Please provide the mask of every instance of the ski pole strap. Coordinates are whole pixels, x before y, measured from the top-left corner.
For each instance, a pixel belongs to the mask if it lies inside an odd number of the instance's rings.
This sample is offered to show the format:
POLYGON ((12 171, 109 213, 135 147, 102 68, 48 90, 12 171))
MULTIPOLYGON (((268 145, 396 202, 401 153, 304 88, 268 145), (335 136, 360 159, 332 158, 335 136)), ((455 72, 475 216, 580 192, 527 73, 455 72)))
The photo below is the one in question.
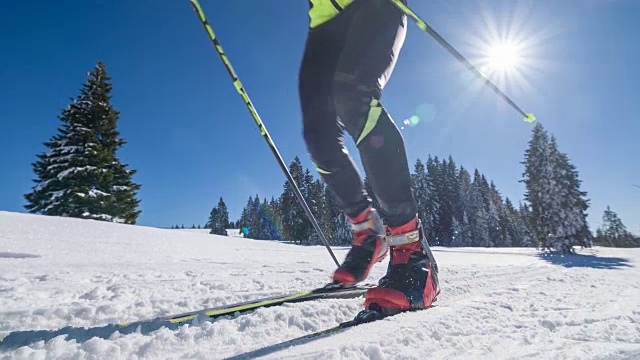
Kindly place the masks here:
POLYGON ((420 238, 419 230, 414 230, 407 233, 396 235, 386 235, 385 240, 389 246, 396 246, 408 244, 418 242, 420 238))

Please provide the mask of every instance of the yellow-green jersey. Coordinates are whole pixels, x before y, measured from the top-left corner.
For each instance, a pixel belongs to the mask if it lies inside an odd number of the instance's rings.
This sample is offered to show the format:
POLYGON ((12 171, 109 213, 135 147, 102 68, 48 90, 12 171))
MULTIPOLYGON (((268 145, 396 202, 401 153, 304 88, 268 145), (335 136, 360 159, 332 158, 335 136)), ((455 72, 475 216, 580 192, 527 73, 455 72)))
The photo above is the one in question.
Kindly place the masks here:
POLYGON ((314 28, 328 21, 336 16, 345 8, 355 0, 309 0, 309 4, 310 8, 309 13, 310 23, 310 27, 314 28))

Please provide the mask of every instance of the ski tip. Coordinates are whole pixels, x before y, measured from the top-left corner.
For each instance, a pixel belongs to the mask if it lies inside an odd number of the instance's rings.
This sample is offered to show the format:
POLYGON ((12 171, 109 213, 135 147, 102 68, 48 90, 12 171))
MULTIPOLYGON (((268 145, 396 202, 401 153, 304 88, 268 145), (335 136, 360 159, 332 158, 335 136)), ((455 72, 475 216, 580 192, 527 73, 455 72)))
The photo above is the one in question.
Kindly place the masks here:
POLYGON ((536 119, 536 117, 531 113, 529 114, 527 114, 526 118, 523 120, 526 122, 531 123, 535 121, 536 119))

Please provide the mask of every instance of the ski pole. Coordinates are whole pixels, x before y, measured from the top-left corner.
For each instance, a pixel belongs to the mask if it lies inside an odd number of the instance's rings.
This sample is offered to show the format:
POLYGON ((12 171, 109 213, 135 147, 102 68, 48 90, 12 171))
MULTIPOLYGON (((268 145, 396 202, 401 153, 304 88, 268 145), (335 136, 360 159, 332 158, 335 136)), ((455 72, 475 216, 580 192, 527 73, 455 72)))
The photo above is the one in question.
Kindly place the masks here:
POLYGON ((251 101, 222 47, 206 18, 204 13, 200 5, 197 0, 190 0, 191 3, 215 48, 221 60, 229 74, 237 91, 240 95, 256 123, 260 131, 273 153, 291 185, 297 198, 331 256, 338 267, 340 265, 319 225, 308 206, 291 174, 285 164, 278 150, 251 101))
POLYGON ((524 117, 524 121, 530 123, 536 120, 535 116, 532 114, 527 114, 513 101, 479 70, 472 64, 451 45, 422 19, 406 5, 400 0, 389 0, 407 16, 415 22, 417 26, 429 35, 435 40, 479 78, 500 97, 524 117))

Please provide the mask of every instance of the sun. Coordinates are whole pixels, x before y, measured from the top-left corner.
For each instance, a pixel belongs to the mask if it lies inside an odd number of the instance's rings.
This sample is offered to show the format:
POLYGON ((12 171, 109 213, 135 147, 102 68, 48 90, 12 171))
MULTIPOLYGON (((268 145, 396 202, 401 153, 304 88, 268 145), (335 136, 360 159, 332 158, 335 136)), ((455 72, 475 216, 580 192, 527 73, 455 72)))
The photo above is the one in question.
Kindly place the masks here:
POLYGON ((507 72, 517 69, 521 63, 520 53, 521 53, 518 45, 514 42, 496 42, 489 46, 486 52, 486 62, 491 71, 507 72))

